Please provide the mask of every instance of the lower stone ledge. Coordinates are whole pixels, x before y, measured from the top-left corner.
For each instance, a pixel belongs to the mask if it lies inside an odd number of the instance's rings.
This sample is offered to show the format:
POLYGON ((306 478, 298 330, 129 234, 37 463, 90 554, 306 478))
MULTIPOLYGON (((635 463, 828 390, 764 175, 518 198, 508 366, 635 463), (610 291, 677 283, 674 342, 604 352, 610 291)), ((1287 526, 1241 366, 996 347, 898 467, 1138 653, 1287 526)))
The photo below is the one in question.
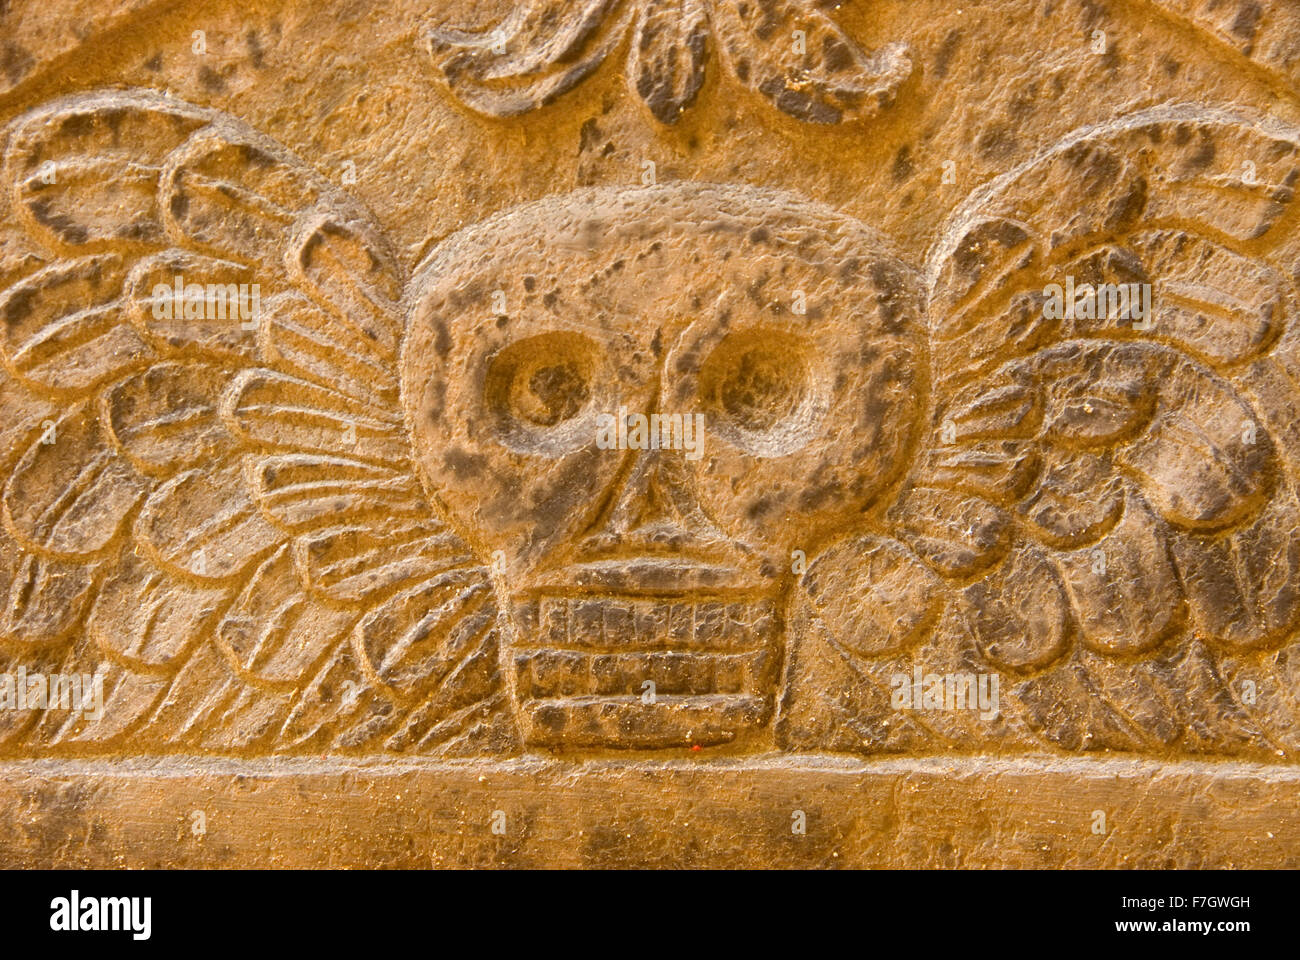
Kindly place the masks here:
POLYGON ((1225 762, 1156 762, 1120 759, 1013 759, 965 758, 866 761, 784 757, 662 762, 519 760, 496 763, 287 759, 243 762, 181 757, 124 761, 50 760, 0 763, 0 863, 24 868, 163 867, 562 867, 871 867, 1296 868, 1300 862, 1300 768, 1225 762))

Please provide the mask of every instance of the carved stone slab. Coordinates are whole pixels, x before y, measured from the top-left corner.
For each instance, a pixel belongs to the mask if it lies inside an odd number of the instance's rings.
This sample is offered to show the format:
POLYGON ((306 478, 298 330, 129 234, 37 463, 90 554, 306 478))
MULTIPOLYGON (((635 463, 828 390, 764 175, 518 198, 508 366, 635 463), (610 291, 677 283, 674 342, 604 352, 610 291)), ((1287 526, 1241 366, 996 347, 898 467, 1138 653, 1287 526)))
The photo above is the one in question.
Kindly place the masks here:
POLYGON ((806 0, 602 0, 314 6, 289 0, 260 11, 123 1, 85 18, 72 4, 0 3, 0 804, 5 861, 25 865, 1300 866, 1293 812, 1300 797, 1300 209, 1300 13, 1286 3, 878 0, 837 6, 806 0))

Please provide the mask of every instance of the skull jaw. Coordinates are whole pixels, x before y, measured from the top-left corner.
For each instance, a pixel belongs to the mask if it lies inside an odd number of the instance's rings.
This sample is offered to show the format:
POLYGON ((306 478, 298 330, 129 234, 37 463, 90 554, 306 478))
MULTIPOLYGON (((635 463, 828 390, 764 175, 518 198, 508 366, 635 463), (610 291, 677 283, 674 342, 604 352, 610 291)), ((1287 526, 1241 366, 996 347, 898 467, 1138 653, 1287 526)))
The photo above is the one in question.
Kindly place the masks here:
POLYGON ((736 695, 658 697, 654 704, 643 703, 639 697, 598 696, 524 700, 519 704, 525 740, 529 745, 552 748, 651 750, 717 745, 746 740, 765 727, 771 713, 771 697, 736 695))
POLYGON ((774 597, 673 597, 640 595, 586 596, 579 594, 549 593, 516 599, 509 652, 516 708, 526 743, 549 748, 666 749, 740 742, 760 736, 771 717, 780 662, 781 627, 774 597))

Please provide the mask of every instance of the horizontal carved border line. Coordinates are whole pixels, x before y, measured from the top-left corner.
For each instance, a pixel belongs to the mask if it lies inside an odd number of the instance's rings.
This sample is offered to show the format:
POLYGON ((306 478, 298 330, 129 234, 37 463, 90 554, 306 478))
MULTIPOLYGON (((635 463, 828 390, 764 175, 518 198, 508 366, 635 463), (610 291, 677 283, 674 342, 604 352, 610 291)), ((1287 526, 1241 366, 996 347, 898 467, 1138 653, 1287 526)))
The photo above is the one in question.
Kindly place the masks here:
POLYGON ((0 856, 8 867, 340 867, 583 866, 784 867, 1295 867, 1300 864, 1300 821, 1277 816, 1300 801, 1300 770, 1239 763, 1159 763, 1126 759, 986 759, 850 761, 831 757, 768 758, 736 762, 584 763, 525 760, 483 764, 389 760, 374 764, 305 760, 237 761, 179 758, 155 761, 29 761, 0 765, 0 856))

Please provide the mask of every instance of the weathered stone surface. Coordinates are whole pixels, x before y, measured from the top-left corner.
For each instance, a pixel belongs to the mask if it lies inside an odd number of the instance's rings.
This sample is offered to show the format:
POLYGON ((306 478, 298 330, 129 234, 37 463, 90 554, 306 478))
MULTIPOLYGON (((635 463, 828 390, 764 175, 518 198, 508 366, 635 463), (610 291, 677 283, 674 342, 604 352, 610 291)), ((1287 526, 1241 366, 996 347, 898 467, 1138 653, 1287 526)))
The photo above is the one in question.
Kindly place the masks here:
POLYGON ((1291 865, 1300 864, 1300 840, 1286 823, 1300 787, 1300 333, 1296 281, 1300 274, 1300 14, 1287 3, 882 0, 837 6, 808 0, 606 0, 210 8, 122 2, 82 19, 68 3, 0 2, 0 521, 0 807, 35 823, 0 840, 11 863, 625 865, 974 865, 1291 865), (206 803, 223 825, 219 856, 192 849, 174 823, 206 803), (69 817, 92 839, 66 849, 69 817), (614 835, 640 822, 636 851, 614 835))
POLYGON ((273 766, 226 760, 196 771, 168 760, 139 762, 75 761, 57 766, 39 761, 11 765, 0 798, 13 815, 0 826, 7 863, 27 867, 234 867, 254 863, 272 867, 394 867, 721 868, 1089 868, 1162 869, 1293 868, 1300 831, 1296 818, 1278 814, 1297 800, 1294 780, 1284 768, 1186 762, 950 759, 862 761, 825 757, 727 762, 591 761, 579 768, 565 761, 518 760, 482 765, 391 759, 376 763, 284 760, 273 766), (1092 833, 1098 810, 1105 814, 1106 834, 1092 833))

